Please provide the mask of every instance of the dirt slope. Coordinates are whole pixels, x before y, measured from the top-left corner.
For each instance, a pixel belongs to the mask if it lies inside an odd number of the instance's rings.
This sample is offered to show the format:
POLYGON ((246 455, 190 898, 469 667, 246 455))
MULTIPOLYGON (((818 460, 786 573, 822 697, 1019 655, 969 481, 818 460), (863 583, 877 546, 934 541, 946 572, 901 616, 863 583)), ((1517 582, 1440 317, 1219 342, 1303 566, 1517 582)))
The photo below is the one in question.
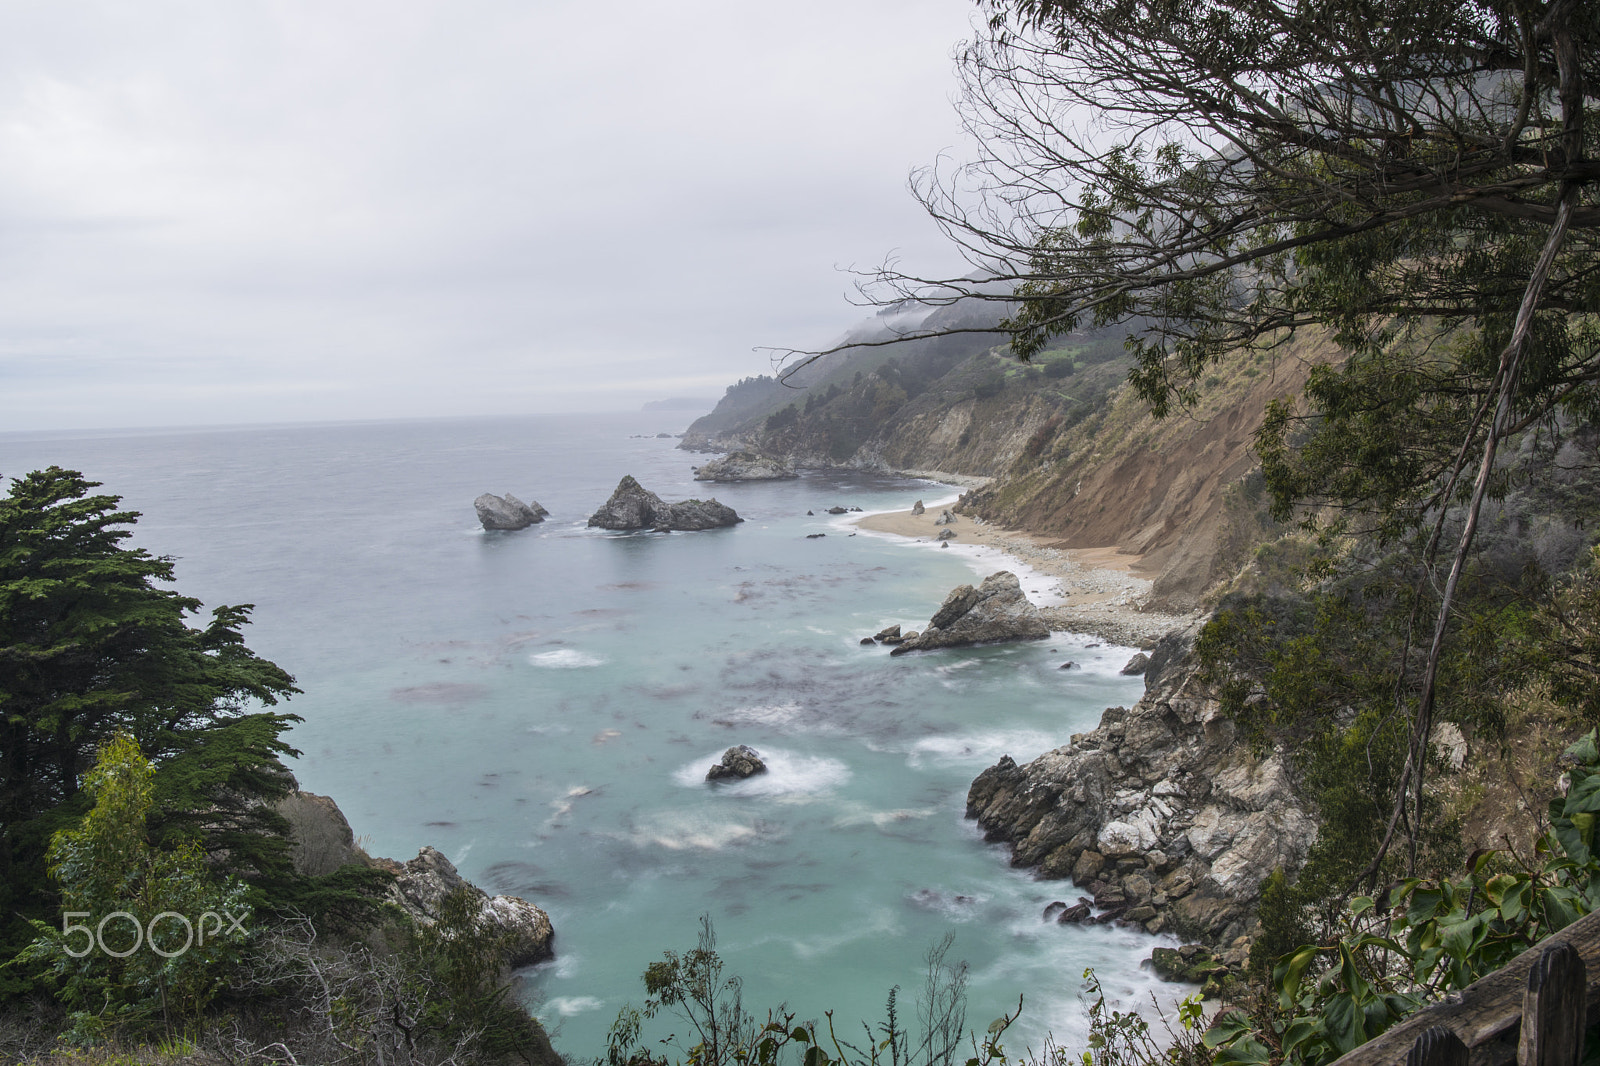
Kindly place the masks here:
POLYGON ((966 508, 1002 526, 1056 539, 1063 548, 1111 547, 1141 557, 1138 572, 1155 580, 1151 604, 1162 611, 1192 609, 1205 589, 1221 577, 1240 523, 1255 521, 1243 504, 1242 483, 1257 465, 1251 449, 1268 401, 1301 389, 1313 362, 1336 359, 1336 349, 1324 341, 1299 340, 1274 353, 1240 353, 1216 368, 1203 387, 1201 404, 1191 412, 1156 421, 1130 388, 1124 387, 1105 410, 1064 434, 1031 468, 1014 467, 1009 475, 971 499, 966 508))

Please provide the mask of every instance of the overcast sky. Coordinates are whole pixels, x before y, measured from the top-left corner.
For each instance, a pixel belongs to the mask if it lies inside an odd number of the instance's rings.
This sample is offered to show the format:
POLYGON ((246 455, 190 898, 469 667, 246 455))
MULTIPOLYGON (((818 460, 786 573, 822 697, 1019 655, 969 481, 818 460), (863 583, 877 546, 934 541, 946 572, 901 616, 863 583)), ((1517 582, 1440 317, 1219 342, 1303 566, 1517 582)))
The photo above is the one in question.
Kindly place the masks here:
POLYGON ((904 187, 909 170, 961 145, 951 54, 977 14, 971 0, 813 0, 805 4, 720 0, 573 2, 566 0, 140 0, 9 0, 0 10, 0 429, 225 423, 636 408, 649 398, 719 395, 731 381, 769 369, 757 346, 818 347, 867 314, 845 301, 853 282, 838 267, 874 267, 890 252, 930 274, 960 267, 904 187))

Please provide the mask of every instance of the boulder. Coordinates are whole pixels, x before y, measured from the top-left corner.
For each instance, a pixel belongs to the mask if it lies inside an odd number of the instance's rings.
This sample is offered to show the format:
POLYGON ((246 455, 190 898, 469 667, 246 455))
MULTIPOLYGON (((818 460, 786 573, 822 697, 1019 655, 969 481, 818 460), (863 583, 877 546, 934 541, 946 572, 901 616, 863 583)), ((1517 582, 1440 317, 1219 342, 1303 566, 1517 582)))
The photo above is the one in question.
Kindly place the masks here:
POLYGON ((949 509, 944 509, 935 521, 935 525, 949 525, 955 523, 955 517, 949 509))
POLYGON ((1150 663, 1150 657, 1141 651, 1131 658, 1118 673, 1127 676, 1139 676, 1145 673, 1150 663))
POLYGON ((898 639, 901 635, 901 628, 899 624, 895 624, 884 628, 874 635, 874 639, 878 641, 887 641, 891 639, 898 639))
POLYGON ((735 451, 695 469, 694 479, 698 481, 730 482, 787 479, 797 479, 798 475, 788 460, 765 457, 751 451, 735 451))
POLYGON ((956 537, 957 535, 953 530, 945 529, 939 532, 936 539, 940 541, 947 541, 956 537))
POLYGON ((1017 576, 1007 570, 988 576, 978 587, 963 585, 952 591, 930 621, 928 627, 914 638, 910 636, 890 653, 897 655, 911 651, 956 646, 1040 639, 1049 637, 1049 628, 1023 593, 1017 576))
POLYGON ((516 896, 491 896, 463 878, 444 855, 431 846, 424 846, 415 858, 403 864, 384 859, 379 862, 397 876, 388 889, 388 898, 420 925, 431 926, 439 919, 443 902, 451 893, 465 889, 479 906, 479 920, 505 936, 504 963, 510 969, 551 958, 553 932, 549 918, 540 908, 516 896))
POLYGON ((848 508, 836 505, 829 508, 824 512, 833 515, 839 515, 849 513, 848 508))
POLYGON ((917 500, 914 504, 911 510, 911 514, 918 516, 925 514, 925 506, 922 500, 917 500))
POLYGON ((531 504, 525 503, 508 493, 504 497, 485 493, 474 499, 474 505, 478 518, 484 530, 518 530, 542 521, 549 512, 535 501, 531 504))
POLYGON ((742 521, 733 510, 715 500, 689 500, 668 504, 657 495, 643 488, 630 474, 622 478, 612 495, 601 508, 588 518, 588 526, 614 530, 652 529, 657 531, 698 530, 730 526, 742 521))
POLYGON ((720 761, 709 769, 706 776, 706 781, 741 780, 768 772, 767 766, 755 750, 745 745, 738 745, 727 749, 722 756, 720 761))

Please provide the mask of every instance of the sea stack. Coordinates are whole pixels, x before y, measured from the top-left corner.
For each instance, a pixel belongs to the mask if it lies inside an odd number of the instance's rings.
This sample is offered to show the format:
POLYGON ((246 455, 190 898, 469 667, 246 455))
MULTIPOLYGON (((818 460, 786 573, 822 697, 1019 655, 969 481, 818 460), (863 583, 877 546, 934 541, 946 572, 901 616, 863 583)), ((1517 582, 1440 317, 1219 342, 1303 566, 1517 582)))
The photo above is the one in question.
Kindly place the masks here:
POLYGON ((733 510, 715 500, 689 500, 668 504, 657 495, 644 488, 630 475, 624 475, 610 498, 588 520, 588 526, 621 531, 647 529, 659 531, 690 531, 730 526, 743 521, 733 510))
POLYGON ((518 530, 542 521, 548 515, 548 511, 536 502, 525 503, 509 493, 503 496, 486 493, 474 499, 474 506, 479 520, 485 530, 518 530))
POLYGON ((893 648, 890 654, 899 655, 912 651, 946 647, 1040 639, 1049 637, 1048 626, 1022 592, 1018 576, 1008 571, 1000 571, 984 579, 980 586, 962 585, 950 593, 925 630, 893 648))

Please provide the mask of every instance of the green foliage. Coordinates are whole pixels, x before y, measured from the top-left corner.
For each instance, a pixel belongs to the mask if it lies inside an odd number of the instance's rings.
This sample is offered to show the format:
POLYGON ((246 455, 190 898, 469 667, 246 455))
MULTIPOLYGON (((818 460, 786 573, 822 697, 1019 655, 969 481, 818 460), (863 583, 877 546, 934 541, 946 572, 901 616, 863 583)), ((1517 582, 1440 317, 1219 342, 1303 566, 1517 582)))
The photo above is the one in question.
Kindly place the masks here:
POLYGON ((509 986, 504 980, 506 935, 483 918, 477 895, 464 885, 441 900, 437 922, 417 930, 415 957, 419 974, 430 979, 424 1007, 416 1020, 419 1029, 436 1035, 446 1045, 470 1039, 481 1052, 492 1059, 525 1054, 534 1047, 536 1028, 524 1010, 509 998, 509 986))
POLYGON ((1600 749, 1592 732, 1568 750, 1567 792, 1549 802, 1549 825, 1528 859, 1494 852, 1478 852, 1462 879, 1402 878, 1376 897, 1356 897, 1345 910, 1339 935, 1331 942, 1308 944, 1281 956, 1271 972, 1276 1002, 1255 1018, 1236 1010, 1221 1017, 1205 1039, 1219 1064, 1283 1062, 1298 1066, 1322 1066, 1386 1030, 1416 1010, 1508 964, 1517 954, 1600 906, 1600 856, 1596 852, 1595 825, 1600 812, 1600 749))
POLYGON ((983 372, 975 381, 972 387, 973 396, 980 400, 989 399, 999 395, 1006 388, 1006 374, 1002 368, 994 367, 983 372))
POLYGON ((836 1032, 831 1010, 824 1023, 796 1021, 796 1016, 780 1007, 768 1010, 762 1023, 743 1008, 741 980, 734 976, 724 977, 711 919, 704 915, 697 947, 685 952, 668 951, 642 974, 649 997, 642 1010, 629 1004, 620 1010, 608 1037, 607 1066, 776 1066, 787 1061, 795 1066, 995 1066, 1005 1066, 1004 1034, 1020 1015, 1021 1008, 992 1022, 982 1039, 964 1031, 966 966, 945 961, 953 939, 949 936, 928 952, 926 981, 918 999, 919 1033, 910 1032, 899 1022, 898 987, 888 993, 884 1019, 875 1025, 863 1022, 864 1041, 857 1045, 836 1032), (663 1057, 639 1045, 646 1023, 664 1010, 691 1028, 684 1038, 672 1033, 659 1041, 673 1053, 663 1057), (971 1048, 963 1059, 963 1041, 971 1048))
MULTIPOLYGON (((1204 1008, 1200 995, 1188 996, 1177 1005, 1179 1028, 1175 1030, 1168 1026, 1164 1038, 1152 1032, 1150 1025, 1137 1011, 1117 1011, 1107 1003, 1100 983, 1092 968, 1084 971, 1085 990, 1089 1000, 1087 1012, 1090 1032, 1086 1049, 1081 1054, 1081 1066, 1129 1066, 1136 1063, 1158 1064, 1162 1066, 1200 1066, 1211 1059, 1200 1039, 1204 1024, 1204 1008)), ((1065 1056, 1046 1055, 1046 1062, 1065 1056)), ((1056 1066, 1068 1066, 1063 1060, 1056 1066)))
POLYGON ((106 744, 82 785, 95 802, 78 827, 55 832, 48 854, 50 876, 60 884, 64 917, 61 929, 37 920, 32 923, 38 937, 18 957, 18 963, 42 965, 65 1004, 104 1023, 114 1019, 137 1019, 157 1011, 187 1014, 200 1009, 217 992, 229 966, 239 959, 252 913, 245 886, 233 877, 214 878, 194 843, 166 851, 153 847, 146 838, 145 821, 153 803, 155 772, 132 738, 120 735, 106 744))
MULTIPOLYGON (((118 736, 130 737, 153 767, 140 839, 165 852, 189 854, 195 849, 250 885, 255 905, 363 920, 375 914, 375 891, 385 875, 375 871, 309 879, 295 875, 288 862, 286 824, 270 803, 294 787, 281 759, 296 752, 281 738, 297 717, 267 709, 296 691, 288 673, 251 652, 242 639, 250 606, 217 606, 204 626, 190 627, 185 618, 201 609, 198 601, 159 586, 173 579, 173 561, 125 545, 138 514, 119 510, 116 496, 90 494, 95 485, 75 472, 53 467, 15 479, 0 505, 0 876, 0 959, 12 956, 37 935, 25 917, 53 923, 62 908, 46 864, 53 837, 76 826, 92 804, 82 785, 98 750, 118 736)), ((0 994, 27 988, 21 969, 0 969, 0 994)))

